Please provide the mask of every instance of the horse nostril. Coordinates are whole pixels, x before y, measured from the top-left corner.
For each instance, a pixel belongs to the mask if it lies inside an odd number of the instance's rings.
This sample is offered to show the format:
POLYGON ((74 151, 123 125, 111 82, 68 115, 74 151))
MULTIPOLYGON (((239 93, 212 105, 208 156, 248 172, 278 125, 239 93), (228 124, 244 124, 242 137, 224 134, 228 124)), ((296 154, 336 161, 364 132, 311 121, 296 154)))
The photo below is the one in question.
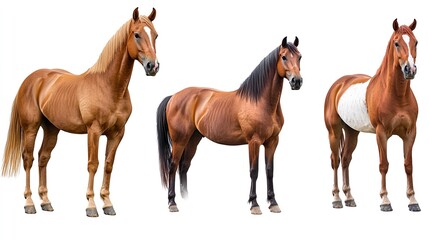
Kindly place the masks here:
POLYGON ((150 62, 147 63, 147 68, 148 70, 152 70, 153 66, 154 65, 150 62))
POLYGON ((409 65, 406 65, 404 68, 405 73, 409 73, 410 69, 409 65))

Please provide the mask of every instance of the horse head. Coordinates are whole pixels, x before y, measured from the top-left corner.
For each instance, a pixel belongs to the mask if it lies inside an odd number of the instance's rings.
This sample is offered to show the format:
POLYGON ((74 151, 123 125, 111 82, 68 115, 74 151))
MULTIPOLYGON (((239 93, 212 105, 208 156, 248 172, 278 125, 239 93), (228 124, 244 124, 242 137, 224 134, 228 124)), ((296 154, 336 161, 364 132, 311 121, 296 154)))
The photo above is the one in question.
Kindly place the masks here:
POLYGON ((395 55, 394 53, 395 62, 399 63, 405 79, 413 79, 416 73, 417 69, 415 64, 416 56, 416 48, 418 42, 412 31, 416 28, 416 22, 415 18, 411 25, 407 26, 406 25, 400 26, 398 24, 397 19, 394 19, 393 26, 394 32, 391 39, 395 49, 395 55))
POLYGON ((300 73, 300 65, 301 55, 297 47, 299 43, 299 38, 295 37, 294 43, 287 42, 287 36, 282 41, 282 43, 279 52, 279 56, 277 64, 277 71, 280 77, 288 79, 290 85, 292 90, 299 90, 303 83, 303 80, 300 73))
POLYGON ((136 8, 133 13, 133 19, 131 20, 130 33, 127 44, 128 52, 130 56, 134 59, 138 60, 143 66, 145 70, 147 76, 155 76, 159 69, 159 64, 156 55, 156 47, 155 43, 158 35, 156 30, 152 22, 156 16, 156 11, 154 8, 149 16, 140 16, 139 13, 138 8, 136 8))

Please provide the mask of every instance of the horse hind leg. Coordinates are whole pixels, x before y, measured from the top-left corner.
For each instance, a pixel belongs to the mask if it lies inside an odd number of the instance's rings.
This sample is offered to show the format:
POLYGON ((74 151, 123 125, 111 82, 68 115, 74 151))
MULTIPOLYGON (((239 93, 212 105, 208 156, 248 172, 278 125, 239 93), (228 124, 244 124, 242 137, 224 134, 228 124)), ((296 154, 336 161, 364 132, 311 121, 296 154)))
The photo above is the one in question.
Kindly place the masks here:
POLYGON ((340 154, 341 148, 343 144, 343 136, 342 129, 341 127, 337 128, 332 128, 328 129, 329 135, 329 140, 331 151, 331 166, 333 170, 333 177, 334 175, 333 182, 333 188, 332 192, 333 198, 332 204, 333 208, 343 208, 342 201, 339 195, 338 178, 338 170, 340 163, 340 154))
POLYGON ((197 131, 195 131, 192 136, 187 145, 184 151, 180 162, 179 169, 180 183, 181 195, 184 199, 188 197, 187 178, 187 173, 190 167, 191 163, 191 161, 196 153, 197 147, 203 136, 197 131))
POLYGON ((26 126, 23 131, 23 150, 22 155, 23 161, 23 165, 26 175, 26 181, 24 193, 25 203, 24 207, 25 213, 30 214, 35 214, 36 210, 32 198, 32 194, 30 180, 31 179, 30 175, 31 169, 34 159, 33 152, 34 154, 34 147, 37 134, 39 126, 38 125, 30 128, 26 126))
POLYGON ((346 197, 345 204, 346 206, 351 207, 356 207, 356 204, 351 192, 349 174, 349 166, 352 159, 352 154, 355 149, 356 149, 358 138, 359 132, 354 130, 349 127, 344 127, 345 133, 344 146, 341 153, 341 161, 343 177, 343 189, 342 189, 346 197))
POLYGON ((58 129, 50 123, 46 121, 46 122, 41 125, 44 131, 44 135, 42 144, 38 155, 39 159, 38 163, 39 167, 39 188, 38 190, 41 201, 42 201, 41 206, 42 210, 47 211, 52 211, 54 210, 48 197, 47 180, 47 164, 50 159, 52 151, 56 145, 57 141, 57 137, 60 129, 58 129))
POLYGON ((169 211, 172 212, 178 212, 179 210, 175 201, 176 194, 175 191, 175 179, 177 170, 184 151, 184 147, 180 144, 178 144, 173 141, 172 146, 172 158, 170 166, 168 176, 169 174, 168 181, 168 201, 169 211))

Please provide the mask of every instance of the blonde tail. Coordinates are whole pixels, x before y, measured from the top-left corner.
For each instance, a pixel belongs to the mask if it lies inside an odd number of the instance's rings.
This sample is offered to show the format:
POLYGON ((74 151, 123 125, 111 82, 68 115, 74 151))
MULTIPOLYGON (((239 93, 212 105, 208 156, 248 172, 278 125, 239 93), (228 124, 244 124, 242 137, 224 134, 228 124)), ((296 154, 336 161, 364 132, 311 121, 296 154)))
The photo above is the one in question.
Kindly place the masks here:
POLYGON ((16 176, 19 171, 21 161, 22 145, 22 129, 19 120, 16 103, 16 99, 15 98, 12 108, 10 123, 4 154, 3 160, 2 171, 2 176, 16 176))

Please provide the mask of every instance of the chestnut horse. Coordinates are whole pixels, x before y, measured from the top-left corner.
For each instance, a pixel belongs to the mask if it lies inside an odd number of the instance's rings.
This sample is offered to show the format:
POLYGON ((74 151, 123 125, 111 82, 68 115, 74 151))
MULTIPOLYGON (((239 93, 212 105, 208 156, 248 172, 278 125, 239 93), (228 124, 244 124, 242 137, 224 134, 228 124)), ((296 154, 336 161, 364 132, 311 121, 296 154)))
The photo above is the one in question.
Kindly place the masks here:
POLYGON ((20 164, 20 155, 22 154, 24 168, 26 173, 25 200, 25 212, 31 214, 37 213, 31 197, 32 193, 30 186, 30 172, 34 158, 33 154, 36 136, 40 126, 44 129, 43 141, 38 155, 39 177, 39 186, 38 190, 41 201, 42 210, 54 211, 48 196, 46 167, 57 141, 57 136, 60 130, 77 134, 88 134, 88 166, 89 178, 86 196, 89 202, 85 213, 90 217, 97 217, 98 214, 94 200, 94 177, 99 164, 98 155, 99 139, 102 134, 107 137, 105 165, 103 181, 100 194, 104 204, 103 210, 106 215, 116 215, 109 197, 110 180, 116 151, 124 134, 124 128, 132 109, 128 88, 135 60, 139 61, 143 66, 148 76, 155 76, 158 71, 158 62, 156 56, 155 40, 157 33, 152 22, 157 14, 154 8, 149 16, 140 16, 137 7, 133 12, 132 19, 126 22, 108 42, 101 53, 97 62, 89 69, 80 75, 75 75, 60 69, 39 69, 29 75, 22 84, 13 102, 10 126, 4 154, 2 170, 2 175, 16 175, 20 164))
POLYGON ((157 127, 160 171, 163 186, 168 188, 168 201, 170 213, 179 211, 175 201, 175 175, 179 169, 181 191, 182 197, 187 197, 187 173, 201 138, 206 137, 216 143, 228 145, 239 145, 248 144, 249 154, 251 184, 249 201, 252 214, 262 214, 256 199, 256 182, 258 175, 258 169, 259 149, 262 144, 265 148, 265 156, 268 200, 271 212, 281 212, 275 199, 273 185, 273 158, 279 139, 279 134, 284 122, 280 102, 283 84, 283 78, 288 78, 292 90, 299 90, 302 84, 302 79, 300 73, 300 63, 301 55, 297 48, 299 41, 297 37, 292 45, 285 36, 281 44, 266 56, 236 91, 224 92, 208 88, 202 88, 192 87, 184 89, 171 96, 166 97, 160 104, 157 111, 157 127))
POLYGON ((381 174, 381 211, 392 211, 391 204, 387 196, 386 179, 389 164, 387 158, 387 141, 393 135, 397 135, 403 140, 404 160, 405 171, 407 176, 407 189, 406 193, 409 200, 409 211, 421 211, 414 195, 412 172, 412 149, 416 135, 416 123, 418 112, 417 102, 410 85, 410 80, 414 78, 416 73, 416 65, 415 67, 417 41, 413 33, 416 26, 416 20, 409 26, 399 26, 396 18, 393 22, 393 33, 389 40, 383 61, 373 77, 361 74, 343 76, 334 83, 327 94, 324 107, 324 116, 326 127, 329 133, 329 139, 331 151, 331 164, 334 171, 333 208, 342 208, 342 203, 339 194, 337 171, 341 161, 343 177, 343 191, 346 197, 345 204, 352 207, 357 206, 350 191, 349 178, 349 165, 352 158, 352 154, 356 147, 359 133, 364 132, 375 133, 379 152, 379 170, 381 174))

